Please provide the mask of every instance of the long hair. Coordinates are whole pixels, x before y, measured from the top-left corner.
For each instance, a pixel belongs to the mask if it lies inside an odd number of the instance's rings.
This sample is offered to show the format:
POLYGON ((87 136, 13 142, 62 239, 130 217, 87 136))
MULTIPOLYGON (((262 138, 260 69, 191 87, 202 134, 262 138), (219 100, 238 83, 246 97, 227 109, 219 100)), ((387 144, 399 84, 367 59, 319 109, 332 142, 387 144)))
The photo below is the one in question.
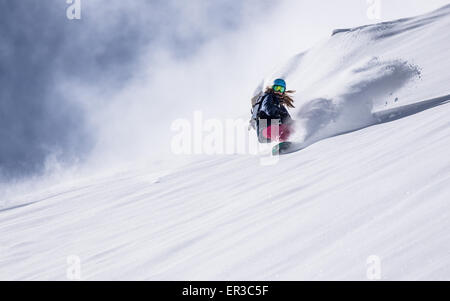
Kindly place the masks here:
MULTIPOLYGON (((280 98, 279 96, 281 105, 285 106, 289 108, 295 108, 294 104, 293 95, 296 91, 292 90, 287 90, 280 98)), ((274 91, 272 87, 267 87, 265 93, 274 93, 274 91)))

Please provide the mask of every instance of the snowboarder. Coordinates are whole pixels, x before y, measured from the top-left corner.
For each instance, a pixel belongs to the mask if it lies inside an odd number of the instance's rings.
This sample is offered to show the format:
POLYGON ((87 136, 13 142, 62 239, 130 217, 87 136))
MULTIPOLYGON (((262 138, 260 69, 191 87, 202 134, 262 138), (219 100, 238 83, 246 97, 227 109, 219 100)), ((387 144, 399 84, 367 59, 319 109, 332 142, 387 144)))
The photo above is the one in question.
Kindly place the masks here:
POLYGON ((286 108, 294 108, 293 100, 291 94, 296 91, 286 91, 286 82, 282 79, 276 79, 274 82, 272 87, 268 87, 263 95, 262 91, 252 99, 252 118, 250 122, 250 126, 257 131, 258 139, 260 143, 270 143, 274 141, 286 142, 293 131, 292 127, 293 121, 286 108))

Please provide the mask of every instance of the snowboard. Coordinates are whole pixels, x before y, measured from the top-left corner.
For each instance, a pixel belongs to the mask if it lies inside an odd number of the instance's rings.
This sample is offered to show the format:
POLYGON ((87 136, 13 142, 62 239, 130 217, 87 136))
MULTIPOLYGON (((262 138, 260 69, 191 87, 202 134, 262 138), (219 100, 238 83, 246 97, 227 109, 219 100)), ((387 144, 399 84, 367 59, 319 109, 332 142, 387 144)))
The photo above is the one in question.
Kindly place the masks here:
POLYGON ((308 146, 302 143, 286 142, 282 142, 275 145, 272 149, 272 155, 275 156, 283 155, 293 153, 301 150, 308 146))
POLYGON ((272 155, 274 155, 275 156, 289 153, 289 151, 293 145, 293 143, 291 142, 282 142, 280 143, 279 143, 272 148, 272 155))

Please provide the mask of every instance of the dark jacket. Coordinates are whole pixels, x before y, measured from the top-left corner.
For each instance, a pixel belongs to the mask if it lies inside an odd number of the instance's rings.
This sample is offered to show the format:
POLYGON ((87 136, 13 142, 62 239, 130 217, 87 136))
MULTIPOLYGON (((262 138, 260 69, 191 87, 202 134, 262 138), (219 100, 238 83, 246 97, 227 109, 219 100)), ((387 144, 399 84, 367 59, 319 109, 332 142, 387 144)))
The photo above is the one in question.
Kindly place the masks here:
POLYGON ((280 120, 281 124, 285 124, 290 123, 292 119, 287 110, 280 102, 279 97, 275 93, 271 92, 266 94, 261 98, 262 102, 261 101, 261 106, 258 113, 258 119, 267 119, 268 121, 276 119, 280 120))
POLYGON ((251 124, 257 130, 258 136, 260 142, 265 142, 262 136, 262 131, 267 127, 271 126, 274 121, 278 120, 277 125, 282 124, 289 124, 293 121, 286 108, 280 103, 279 96, 272 92, 263 95, 253 108, 253 115, 252 119, 251 124))

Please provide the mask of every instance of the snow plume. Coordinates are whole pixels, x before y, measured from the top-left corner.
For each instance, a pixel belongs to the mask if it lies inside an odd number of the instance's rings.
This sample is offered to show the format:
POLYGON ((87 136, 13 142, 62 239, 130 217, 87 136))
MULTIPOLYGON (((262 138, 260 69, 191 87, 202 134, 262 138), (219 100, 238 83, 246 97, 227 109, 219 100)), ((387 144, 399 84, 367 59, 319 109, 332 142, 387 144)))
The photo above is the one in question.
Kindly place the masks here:
POLYGON ((330 88, 335 96, 331 98, 317 98, 303 104, 297 114, 298 123, 296 140, 309 144, 321 139, 342 133, 355 130, 372 125, 377 122, 373 115, 374 108, 381 106, 398 90, 411 80, 416 79, 420 76, 419 68, 403 60, 383 61, 375 57, 366 61, 364 61, 336 76, 334 83, 330 88))
MULTIPOLYGON (((266 7, 267 1, 247 1, 243 3, 197 0, 187 2, 179 1, 147 1, 93 0, 81 1, 81 20, 67 20, 66 15, 67 1, 44 0, 40 1, 21 0, 1 2, 0 26, 0 80, 2 87, 0 95, 0 172, 2 179, 8 181, 45 173, 56 168, 66 169, 90 158, 95 162, 103 158, 103 152, 115 155, 115 150, 138 149, 142 144, 129 142, 131 138, 150 141, 157 140, 166 124, 157 125, 165 120, 164 115, 176 110, 176 103, 171 102, 170 95, 182 96, 176 93, 178 82, 172 82, 201 73, 201 67, 176 72, 176 66, 183 68, 183 61, 195 59, 201 63, 200 50, 212 40, 240 30, 266 7), (95 149, 97 158, 91 157, 95 149)), ((181 87, 186 97, 209 84, 201 81, 181 87)), ((141 152, 152 153, 159 145, 147 146, 141 152)), ((180 103, 192 101, 177 99, 180 103)), ((131 156, 124 151, 123 156, 131 156)))
POLYGON ((405 107, 425 100, 440 99, 449 93, 446 83, 450 80, 449 74, 441 62, 445 62, 448 51, 448 35, 443 34, 443 29, 448 27, 450 15, 450 6, 446 6, 422 16, 375 24, 349 29, 335 30, 332 36, 309 50, 293 57, 284 67, 265 79, 261 87, 268 85, 274 78, 281 77, 286 78, 289 89, 296 90, 295 101, 296 109, 291 113, 297 121, 295 136, 291 138, 305 147, 319 140, 373 125, 379 122, 377 113, 383 110, 391 110, 395 107, 405 107))

